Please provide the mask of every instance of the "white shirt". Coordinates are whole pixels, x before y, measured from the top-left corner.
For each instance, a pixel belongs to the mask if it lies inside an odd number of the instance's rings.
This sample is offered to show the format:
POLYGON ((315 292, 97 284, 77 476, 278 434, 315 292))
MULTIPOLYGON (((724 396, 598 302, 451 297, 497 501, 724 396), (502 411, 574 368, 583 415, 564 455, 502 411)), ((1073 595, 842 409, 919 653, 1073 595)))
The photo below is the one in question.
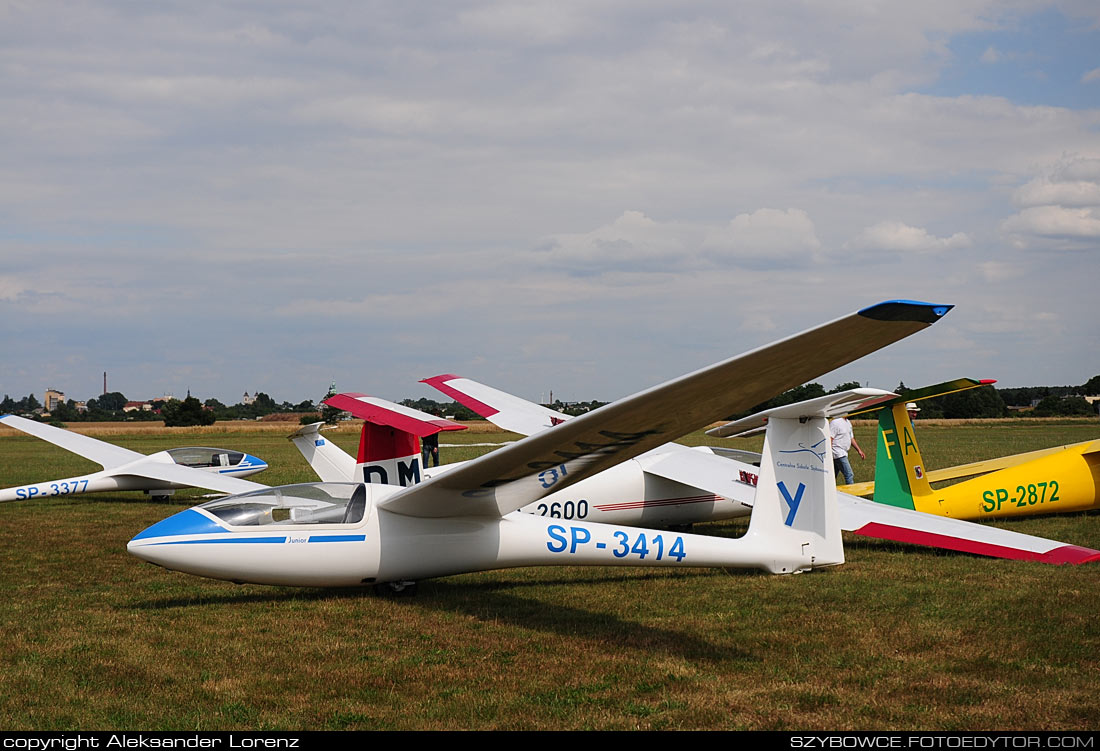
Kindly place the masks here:
POLYGON ((830 430, 832 453, 832 457, 842 457, 847 455, 852 443, 853 437, 853 429, 850 421, 843 417, 837 417, 830 421, 829 426, 830 430))

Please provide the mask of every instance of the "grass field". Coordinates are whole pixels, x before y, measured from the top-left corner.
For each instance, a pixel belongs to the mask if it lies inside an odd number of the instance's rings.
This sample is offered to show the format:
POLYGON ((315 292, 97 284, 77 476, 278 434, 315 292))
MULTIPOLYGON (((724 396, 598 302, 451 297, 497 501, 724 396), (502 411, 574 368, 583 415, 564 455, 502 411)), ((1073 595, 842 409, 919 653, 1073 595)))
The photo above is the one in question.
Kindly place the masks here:
MULTIPOLYGON (((790 577, 718 570, 534 568, 490 572, 421 582, 417 597, 385 600, 363 590, 287 589, 215 582, 159 569, 126 555, 124 543, 144 527, 197 501, 201 491, 179 491, 171 503, 152 503, 140 493, 75 496, 0 505, 0 598, 0 713, 6 729, 1091 729, 1100 726, 1096 681, 1100 666, 1100 565, 1066 568, 945 553, 849 538, 847 564, 832 570, 790 577)), ((1038 421, 967 425, 918 424, 927 463, 931 468, 1098 437, 1098 423, 1038 421)), ((271 485, 314 479, 284 433, 219 424, 205 430, 118 433, 104 438, 145 453, 180 445, 213 445, 244 450, 268 460, 274 468, 255 478, 271 485)), ((80 474, 98 467, 50 445, 6 430, 0 431, 0 487, 80 474)), ((1012 529, 1100 549, 1100 513, 1000 522, 1012 529)), ((443 444, 503 441, 515 436, 485 432, 445 436, 443 444)), ((444 461, 469 458, 486 449, 443 446, 444 461)), ((696 528, 710 534, 737 536, 743 526, 725 522, 696 528)), ((857 422, 856 435, 865 449, 873 449, 873 425, 857 422)), ((858 479, 871 479, 873 450, 865 462, 854 461, 858 479)), ((350 428, 334 435, 351 452, 358 437, 350 428)), ((697 433, 686 442, 708 442, 697 433)))

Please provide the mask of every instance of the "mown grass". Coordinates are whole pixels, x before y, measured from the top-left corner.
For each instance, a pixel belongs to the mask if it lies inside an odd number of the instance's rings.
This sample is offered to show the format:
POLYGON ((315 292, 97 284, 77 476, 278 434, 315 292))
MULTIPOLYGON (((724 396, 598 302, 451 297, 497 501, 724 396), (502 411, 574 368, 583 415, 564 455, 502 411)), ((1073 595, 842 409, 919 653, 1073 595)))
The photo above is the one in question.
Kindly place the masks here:
MULTIPOLYGON (((150 502, 139 493, 82 496, 0 505, 0 599, 0 713, 7 729, 770 729, 1094 729, 1100 721, 1094 682, 1100 665, 1100 629, 1096 623, 1100 566, 1066 568, 980 558, 855 539, 847 546, 848 564, 833 570, 793 577, 715 570, 535 568, 488 572, 422 582, 417 597, 385 600, 365 591, 274 588, 207 581, 143 564, 125 553, 125 542, 144 527, 196 501, 202 491, 179 491, 170 504, 150 502)), ((1096 422, 1037 425, 917 426, 930 468, 1098 436, 1096 422)), ((145 453, 187 443, 239 448, 262 457, 274 468, 255 478, 271 484, 313 479, 294 447, 278 434, 228 431, 215 426, 206 432, 121 436, 109 439, 145 453)), ((32 438, 0 435, 0 487, 96 470, 93 464, 32 438)), ((1014 529, 1100 549, 1100 514, 1077 514, 1000 523, 1014 529)), ((442 443, 496 442, 512 436, 451 434, 442 443)), ((709 534, 738 535, 743 526, 731 523, 700 526, 709 534)), ((490 449, 443 447, 445 462, 490 449)), ((856 424, 863 448, 873 449, 873 426, 856 424)), ((333 439, 353 452, 355 433, 336 433, 333 439)), ((873 458, 853 464, 869 480, 873 458)), ((696 433, 687 442, 709 442, 696 433)))

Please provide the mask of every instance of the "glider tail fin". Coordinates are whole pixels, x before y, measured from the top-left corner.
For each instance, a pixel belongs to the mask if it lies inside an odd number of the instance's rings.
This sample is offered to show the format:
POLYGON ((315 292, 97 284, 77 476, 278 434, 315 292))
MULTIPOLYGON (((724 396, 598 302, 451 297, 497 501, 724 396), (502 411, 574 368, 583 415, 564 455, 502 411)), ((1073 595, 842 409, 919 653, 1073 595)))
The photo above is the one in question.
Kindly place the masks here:
POLYGON ((928 473, 916 441, 915 433, 906 405, 934 397, 939 397, 993 384, 996 380, 961 378, 911 390, 891 401, 852 413, 857 414, 878 413, 877 455, 874 488, 874 501, 914 510, 923 498, 931 496, 933 492, 929 484, 928 473))
POLYGON ((416 434, 387 425, 373 423, 368 420, 363 423, 356 463, 357 479, 363 482, 407 486, 419 483, 422 479, 420 441, 416 434))
POLYGON ((831 458, 829 418, 894 395, 877 389, 855 389, 768 410, 707 432, 714 435, 731 436, 750 432, 766 424, 765 441, 751 520, 746 537, 757 539, 775 553, 771 570, 776 573, 835 565, 844 561, 834 469, 831 458))
POLYGON ((916 499, 932 495, 932 489, 927 478, 924 461, 917 443, 913 426, 903 401, 881 410, 878 423, 877 452, 875 478, 874 501, 909 509, 916 509, 916 499))
POLYGON ((844 563, 844 556, 836 497, 836 486, 829 453, 828 421, 822 416, 807 419, 771 417, 768 423, 754 507, 747 536, 772 541, 777 555, 771 571, 800 570, 844 563), (793 556, 795 563, 784 560, 780 557, 793 556))
POLYGON ((354 416, 364 420, 353 480, 362 482, 406 486, 415 485, 423 479, 421 461, 420 440, 436 436, 439 432, 465 430, 467 426, 379 398, 357 393, 337 394, 325 400, 326 404, 349 412, 354 416))
POLYGON ((357 480, 355 458, 346 453, 334 443, 321 436, 320 429, 324 423, 316 422, 302 427, 288 438, 299 450, 321 481, 328 482, 345 482, 357 480))

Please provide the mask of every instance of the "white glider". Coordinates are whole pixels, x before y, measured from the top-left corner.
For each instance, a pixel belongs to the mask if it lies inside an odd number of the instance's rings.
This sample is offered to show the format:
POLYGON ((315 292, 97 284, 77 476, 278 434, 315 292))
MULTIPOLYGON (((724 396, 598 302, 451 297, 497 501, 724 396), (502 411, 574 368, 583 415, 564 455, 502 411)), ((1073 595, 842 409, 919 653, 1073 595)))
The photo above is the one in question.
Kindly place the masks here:
POLYGON ((268 465, 262 460, 245 452, 203 447, 182 447, 146 455, 80 434, 9 414, 0 416, 0 424, 22 431, 100 464, 104 470, 85 475, 15 487, 0 490, 0 501, 28 500, 56 496, 108 491, 142 490, 154 497, 170 496, 176 488, 198 487, 228 493, 248 492, 266 486, 241 479, 264 470, 268 465))
POLYGON ((779 574, 839 564, 843 561, 834 476, 820 452, 793 462, 783 452, 827 442, 828 406, 818 405, 811 414, 801 405, 771 414, 748 533, 737 540, 538 516, 517 511, 663 445, 668 440, 708 425, 714 416, 736 413, 927 327, 944 316, 951 306, 892 300, 648 389, 409 486, 372 483, 315 483, 272 488, 207 503, 175 515, 143 531, 127 544, 131 554, 167 568, 225 580, 303 586, 348 586, 401 581, 514 566, 547 565, 709 566, 758 568, 779 574))

